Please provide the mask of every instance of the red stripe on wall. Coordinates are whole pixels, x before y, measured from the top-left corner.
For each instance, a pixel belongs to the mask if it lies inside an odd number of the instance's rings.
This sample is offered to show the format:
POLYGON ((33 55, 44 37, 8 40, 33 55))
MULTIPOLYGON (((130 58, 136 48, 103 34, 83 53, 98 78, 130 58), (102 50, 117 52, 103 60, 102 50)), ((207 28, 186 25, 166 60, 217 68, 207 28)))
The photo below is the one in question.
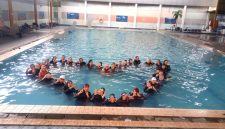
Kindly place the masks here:
POLYGON ((105 21, 109 20, 108 19, 108 15, 100 14, 87 14, 87 16, 89 16, 96 20, 100 20, 101 19, 105 21))
POLYGON ((132 16, 128 16, 128 22, 134 22, 134 17, 132 16))
POLYGON ((79 19, 84 19, 84 14, 83 13, 79 13, 79 19))
POLYGON ((157 23, 157 17, 149 17, 137 16, 137 23, 157 23))
POLYGON ((116 21, 116 15, 111 15, 111 21, 117 22, 116 21))

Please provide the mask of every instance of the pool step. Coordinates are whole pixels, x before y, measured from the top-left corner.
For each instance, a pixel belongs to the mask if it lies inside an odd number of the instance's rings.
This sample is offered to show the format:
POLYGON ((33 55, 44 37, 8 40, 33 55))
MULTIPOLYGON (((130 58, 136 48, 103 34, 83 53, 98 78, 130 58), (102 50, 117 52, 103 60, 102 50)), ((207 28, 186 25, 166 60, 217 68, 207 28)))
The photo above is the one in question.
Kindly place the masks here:
POLYGON ((72 126, 79 127, 83 126, 90 127, 119 127, 146 128, 151 128, 149 127, 156 128, 192 128, 201 129, 199 128, 206 129, 210 128, 217 129, 225 129, 225 123, 210 123, 194 122, 196 123, 190 122, 175 122, 155 121, 132 121, 104 120, 83 120, 63 119, 43 119, 15 118, 1 118, 0 121, 0 125, 15 126, 72 126))

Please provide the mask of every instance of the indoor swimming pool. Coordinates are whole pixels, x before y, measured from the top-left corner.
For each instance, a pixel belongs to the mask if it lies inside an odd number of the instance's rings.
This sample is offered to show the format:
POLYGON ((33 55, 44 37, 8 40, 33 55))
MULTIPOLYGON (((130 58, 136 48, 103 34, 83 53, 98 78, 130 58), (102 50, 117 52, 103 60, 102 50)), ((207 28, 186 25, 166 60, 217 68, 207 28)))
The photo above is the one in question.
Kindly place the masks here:
MULTIPOLYGON (((143 103, 138 104, 133 106, 160 108, 180 108, 203 109, 225 109, 225 60, 224 56, 212 52, 207 49, 183 42, 155 32, 144 31, 112 30, 82 29, 78 29, 66 34, 64 38, 50 40, 16 55, 10 58, 0 62, 0 104, 57 105, 78 105, 73 97, 69 97, 60 89, 38 83, 37 81, 26 76, 25 71, 30 64, 35 64, 49 58, 50 60, 53 56, 57 56, 59 60, 63 54, 67 58, 71 56, 75 62, 81 57, 87 62, 89 59, 93 59, 94 63, 103 62, 103 64, 122 61, 126 59, 133 58, 137 55, 141 60, 143 64, 147 58, 151 58, 154 62, 158 59, 162 60, 169 59, 171 66, 171 71, 169 74, 172 78, 166 82, 160 89, 160 93, 155 94, 146 98, 143 103)), ((106 88, 106 98, 113 92, 118 98, 122 92, 131 92, 134 87, 138 87, 143 93, 144 82, 150 79, 155 70, 154 68, 142 66, 138 68, 127 68, 120 72, 107 76, 103 76, 96 71, 92 71, 85 69, 66 67, 53 68, 49 71, 56 77, 64 74, 67 80, 72 80, 80 90, 85 83, 90 83, 90 90, 92 94, 95 89, 102 87, 106 88)))

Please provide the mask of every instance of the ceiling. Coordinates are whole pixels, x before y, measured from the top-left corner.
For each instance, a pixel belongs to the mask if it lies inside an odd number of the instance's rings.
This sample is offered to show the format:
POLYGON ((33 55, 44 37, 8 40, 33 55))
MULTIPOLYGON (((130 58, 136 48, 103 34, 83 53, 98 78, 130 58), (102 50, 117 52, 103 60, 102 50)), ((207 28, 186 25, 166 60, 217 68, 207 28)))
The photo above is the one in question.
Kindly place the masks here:
MULTIPOLYGON (((187 5, 204 6, 216 6, 218 1, 221 3, 217 5, 219 6, 220 12, 224 12, 225 8, 225 0, 86 0, 89 2, 109 2, 109 1, 117 3, 136 3, 141 4, 145 3, 148 4, 160 4, 167 5, 171 4, 174 5, 187 5)), ((49 1, 50 0, 37 0, 37 3, 40 5, 47 5, 49 1)), ((22 2, 32 4, 34 0, 12 0, 15 1, 22 2)), ((85 1, 83 0, 58 0, 61 1, 85 1)))
MULTIPOLYGON (((34 0, 13 0, 13 1, 26 3, 31 4, 33 4, 34 0)), ((47 5, 49 0, 37 0, 37 4, 42 5, 47 5)))

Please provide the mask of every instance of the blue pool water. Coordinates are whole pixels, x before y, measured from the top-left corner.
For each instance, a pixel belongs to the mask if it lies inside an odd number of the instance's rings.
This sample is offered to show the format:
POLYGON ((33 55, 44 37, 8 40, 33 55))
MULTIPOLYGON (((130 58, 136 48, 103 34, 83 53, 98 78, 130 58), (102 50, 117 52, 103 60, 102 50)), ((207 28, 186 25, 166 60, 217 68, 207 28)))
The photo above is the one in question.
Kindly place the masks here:
MULTIPOLYGON (((55 105, 76 105, 74 98, 68 97, 59 89, 41 84, 32 79, 28 78, 24 73, 29 64, 40 62, 55 55, 60 58, 63 53, 66 57, 72 56, 74 60, 78 60, 79 57, 83 57, 86 62, 89 59, 93 59, 95 63, 102 61, 104 64, 126 59, 139 55, 143 63, 148 56, 155 61, 158 59, 169 59, 172 67, 171 73, 172 79, 166 82, 162 88, 160 93, 153 96, 148 97, 141 106, 146 107, 190 108, 201 109, 225 109, 225 57, 211 52, 203 48, 197 47, 191 44, 185 43, 154 32, 140 32, 126 31, 104 30, 92 30, 84 29, 80 30, 76 30, 59 40, 51 40, 30 49, 8 59, 0 63, 0 104, 32 104, 55 105)), ((103 76, 94 71, 89 71, 85 69, 71 68, 63 67, 65 68, 50 69, 54 76, 59 77, 62 73, 68 79, 72 80, 80 89, 84 83, 90 83, 92 93, 95 88, 105 87, 107 96, 111 93, 115 93, 117 97, 124 91, 128 92, 132 91, 133 87, 139 87, 142 92, 144 82, 153 74, 154 69, 145 67, 137 68, 130 68, 119 73, 114 74, 110 76, 103 76)))

